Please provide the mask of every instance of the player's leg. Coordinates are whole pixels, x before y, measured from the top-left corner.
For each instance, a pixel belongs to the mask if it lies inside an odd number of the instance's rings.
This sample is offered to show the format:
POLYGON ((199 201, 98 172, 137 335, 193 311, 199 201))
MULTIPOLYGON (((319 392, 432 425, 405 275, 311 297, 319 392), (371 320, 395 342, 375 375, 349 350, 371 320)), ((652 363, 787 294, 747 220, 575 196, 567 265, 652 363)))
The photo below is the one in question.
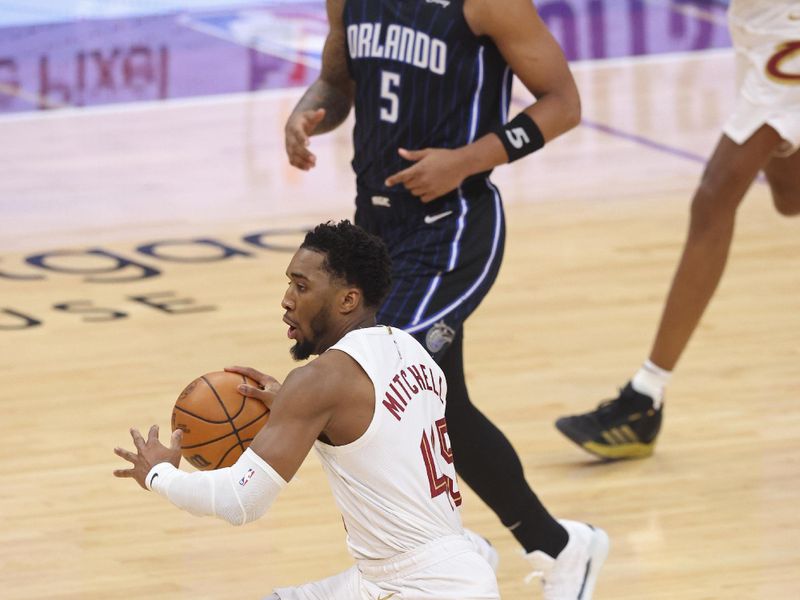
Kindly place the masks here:
POLYGON ((495 572, 482 555, 477 552, 472 540, 466 537, 453 535, 437 539, 409 552, 395 556, 392 560, 370 561, 360 561, 358 567, 361 573, 363 588, 371 599, 405 598, 439 600, 500 600, 495 572))
POLYGON ((498 193, 494 187, 488 185, 470 197, 469 206, 459 221, 443 219, 428 227, 429 247, 393 245, 393 286, 378 315, 379 322, 402 326, 416 337, 438 362, 445 374, 448 386, 446 416, 458 474, 512 531, 526 551, 542 550, 555 557, 566 546, 568 534, 545 509, 526 481, 520 459, 508 439, 471 401, 464 378, 463 357, 463 323, 487 294, 497 276, 502 258, 504 239, 504 221, 498 193), (437 238, 432 233, 438 230, 441 235, 437 238))
MULTIPOLYGON (((507 438, 470 400, 463 372, 463 326, 458 331, 448 350, 438 361, 444 372, 448 383, 446 415, 449 433, 458 474, 498 516, 523 547, 535 572, 543 574, 544 599, 582 598, 589 600, 600 570, 608 553, 609 539, 603 530, 579 522, 555 520, 527 483, 519 457, 507 438)), ((486 560, 491 550, 471 533, 472 540, 486 560)))
POLYGON ((555 424, 564 435, 591 453, 606 459, 643 457, 651 455, 661 425, 663 390, 673 369, 697 326, 717 287, 725 267, 733 235, 737 209, 757 174, 767 163, 781 141, 780 136, 770 126, 763 126, 740 146, 723 134, 706 168, 702 180, 693 197, 688 235, 666 302, 649 359, 622 390, 616 399, 603 403, 593 412, 561 418, 555 424))
MULTIPOLYGON (((519 457, 507 438, 471 401, 465 383, 463 365, 463 323, 487 294, 497 276, 502 258, 505 232, 499 192, 488 182, 483 190, 470 190, 468 198, 452 216, 425 225, 424 229, 388 239, 393 262, 393 286, 378 314, 378 322, 402 327, 414 335, 439 363, 446 375, 448 384, 446 417, 457 470, 460 476, 512 531, 529 555, 546 556, 556 565, 553 579, 560 582, 544 599, 570 597, 559 593, 579 590, 591 570, 586 567, 591 560, 597 569, 604 559, 599 550, 604 544, 589 544, 595 535, 578 535, 590 531, 587 525, 579 524, 584 530, 572 536, 546 510, 526 481, 519 457)), ((358 223, 386 236, 396 236, 399 226, 387 232, 366 217, 358 223)))
POLYGON ((498 516, 527 552, 542 550, 554 558, 566 546, 568 535, 564 528, 553 518, 527 483, 521 462, 514 448, 506 437, 471 401, 465 381, 463 366, 463 329, 460 329, 446 353, 438 362, 444 373, 448 384, 446 415, 449 435, 459 476, 498 516))
POLYGON ((663 369, 672 372, 717 287, 725 267, 733 235, 736 212, 746 192, 759 172, 767 163, 782 139, 770 126, 763 126, 742 145, 737 145, 726 136, 722 137, 706 168, 702 181, 693 198, 688 236, 667 300, 649 359, 663 369))
POLYGON ((263 600, 368 600, 369 596, 365 596, 361 590, 361 579, 358 568, 354 566, 346 571, 325 579, 300 585, 295 587, 276 588, 272 594, 263 600))
POLYGON ((795 216, 800 214, 800 150, 795 150, 793 154, 786 157, 773 157, 765 166, 764 170, 771 188, 774 205, 779 213, 785 216, 795 216))

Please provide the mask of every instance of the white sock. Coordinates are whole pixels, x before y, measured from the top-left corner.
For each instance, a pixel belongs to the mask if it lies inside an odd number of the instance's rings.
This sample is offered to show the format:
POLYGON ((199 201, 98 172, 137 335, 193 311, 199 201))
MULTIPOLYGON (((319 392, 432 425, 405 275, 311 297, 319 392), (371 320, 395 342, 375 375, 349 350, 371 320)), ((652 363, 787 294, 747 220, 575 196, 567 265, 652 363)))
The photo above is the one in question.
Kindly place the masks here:
POLYGON ((660 368, 648 359, 643 364, 631 380, 631 384, 634 390, 640 393, 652 397, 656 409, 660 408, 663 402, 665 388, 671 378, 672 372, 660 368))

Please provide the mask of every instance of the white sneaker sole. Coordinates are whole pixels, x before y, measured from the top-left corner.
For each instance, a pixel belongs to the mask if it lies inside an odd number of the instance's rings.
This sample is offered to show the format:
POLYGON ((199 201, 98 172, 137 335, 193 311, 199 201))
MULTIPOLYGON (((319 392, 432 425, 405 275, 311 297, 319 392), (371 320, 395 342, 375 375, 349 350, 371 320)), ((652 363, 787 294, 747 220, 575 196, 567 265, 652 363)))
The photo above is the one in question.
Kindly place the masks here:
POLYGON ((588 525, 593 529, 593 534, 590 549, 590 558, 586 566, 586 572, 583 585, 579 593, 577 600, 591 600, 592 598, 599 573, 608 555, 610 543, 608 536, 604 530, 588 525))

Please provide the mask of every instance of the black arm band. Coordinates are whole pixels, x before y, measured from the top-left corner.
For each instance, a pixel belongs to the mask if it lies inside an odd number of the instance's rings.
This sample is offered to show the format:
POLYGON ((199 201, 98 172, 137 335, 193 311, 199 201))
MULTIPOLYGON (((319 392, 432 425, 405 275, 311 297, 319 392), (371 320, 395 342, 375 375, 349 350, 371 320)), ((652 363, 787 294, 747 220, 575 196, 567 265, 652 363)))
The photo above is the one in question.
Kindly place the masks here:
POLYGON ((508 163, 513 162, 542 148, 545 142, 543 135, 537 124, 526 113, 522 112, 509 122, 493 131, 500 139, 508 155, 508 163))

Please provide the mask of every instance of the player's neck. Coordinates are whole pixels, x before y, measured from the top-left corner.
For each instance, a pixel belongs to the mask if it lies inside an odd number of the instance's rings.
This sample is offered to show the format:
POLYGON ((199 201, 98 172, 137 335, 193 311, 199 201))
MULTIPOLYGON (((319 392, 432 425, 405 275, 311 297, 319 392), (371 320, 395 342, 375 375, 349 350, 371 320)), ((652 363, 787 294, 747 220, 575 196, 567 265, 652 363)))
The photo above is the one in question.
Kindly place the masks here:
POLYGON ((339 341, 346 335, 352 331, 359 329, 373 327, 377 324, 375 311, 361 313, 343 320, 339 326, 332 329, 332 334, 330 337, 331 342, 324 345, 324 349, 321 349, 320 353, 325 351, 339 341))
POLYGON ((340 331, 341 335, 336 340, 340 339, 350 332, 359 329, 373 327, 376 325, 376 316, 374 312, 367 312, 357 315, 353 315, 353 317, 345 321, 340 331))

